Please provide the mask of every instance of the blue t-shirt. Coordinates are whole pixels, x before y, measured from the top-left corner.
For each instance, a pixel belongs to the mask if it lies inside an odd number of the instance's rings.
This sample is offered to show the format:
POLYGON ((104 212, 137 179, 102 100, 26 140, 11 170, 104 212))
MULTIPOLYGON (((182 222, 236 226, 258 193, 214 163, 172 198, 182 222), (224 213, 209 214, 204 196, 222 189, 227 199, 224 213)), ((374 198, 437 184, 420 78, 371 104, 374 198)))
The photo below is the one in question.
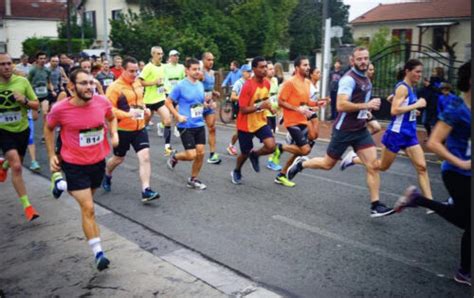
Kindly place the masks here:
POLYGON ((179 82, 171 92, 169 96, 173 101, 174 103, 178 104, 178 111, 180 115, 187 117, 187 121, 183 123, 178 123, 177 126, 179 128, 194 128, 203 127, 205 123, 203 118, 204 90, 203 84, 199 81, 192 83, 189 79, 185 78, 185 79, 179 82))
POLYGON ((202 82, 204 86, 204 90, 207 92, 215 90, 214 89, 215 83, 215 79, 213 71, 212 71, 209 73, 205 71, 203 71, 204 75, 204 79, 202 82))
MULTIPOLYGON (((439 120, 444 122, 453 128, 446 141, 446 146, 449 152, 450 152, 457 157, 463 160, 471 160, 471 112, 462 99, 457 97, 450 101, 443 112, 439 116, 439 120)), ((471 170, 463 170, 453 165, 446 161, 444 161, 441 167, 443 171, 454 171, 465 176, 471 176, 471 170)))
POLYGON ((453 99, 457 97, 455 94, 449 93, 446 95, 443 94, 439 95, 437 109, 438 115, 444 111, 447 106, 453 99))
MULTIPOLYGON (((387 129, 394 132, 399 133, 406 136, 416 137, 416 109, 405 113, 392 117, 392 120, 387 129)), ((418 98, 413 89, 403 81, 396 84, 395 91, 399 86, 404 85, 408 90, 408 97, 402 102, 401 106, 408 106, 413 104, 417 102, 418 98)))

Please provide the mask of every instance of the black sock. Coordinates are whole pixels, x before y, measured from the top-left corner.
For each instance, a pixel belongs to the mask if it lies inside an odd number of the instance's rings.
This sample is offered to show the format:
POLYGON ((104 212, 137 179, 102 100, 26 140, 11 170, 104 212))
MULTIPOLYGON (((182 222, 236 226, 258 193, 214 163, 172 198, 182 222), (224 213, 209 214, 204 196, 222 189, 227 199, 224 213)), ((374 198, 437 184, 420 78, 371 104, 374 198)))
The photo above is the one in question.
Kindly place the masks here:
POLYGON ((171 127, 169 126, 165 126, 164 128, 164 132, 165 144, 170 144, 171 131, 171 127))
POLYGON ((376 201, 371 203, 371 207, 373 208, 379 205, 380 203, 378 200, 376 201))
POLYGON ((209 157, 210 158, 212 158, 214 154, 214 152, 210 152, 209 157))

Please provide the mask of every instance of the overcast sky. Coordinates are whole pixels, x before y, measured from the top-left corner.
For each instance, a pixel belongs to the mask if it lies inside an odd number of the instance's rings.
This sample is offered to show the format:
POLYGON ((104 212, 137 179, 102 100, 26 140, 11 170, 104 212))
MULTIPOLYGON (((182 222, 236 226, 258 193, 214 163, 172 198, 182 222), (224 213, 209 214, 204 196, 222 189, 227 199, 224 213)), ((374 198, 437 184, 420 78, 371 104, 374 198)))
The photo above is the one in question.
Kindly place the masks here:
POLYGON ((414 1, 406 0, 374 0, 370 1, 362 0, 343 0, 344 4, 350 5, 350 9, 349 20, 350 21, 366 12, 380 3, 384 4, 389 3, 409 2, 413 2, 414 1))

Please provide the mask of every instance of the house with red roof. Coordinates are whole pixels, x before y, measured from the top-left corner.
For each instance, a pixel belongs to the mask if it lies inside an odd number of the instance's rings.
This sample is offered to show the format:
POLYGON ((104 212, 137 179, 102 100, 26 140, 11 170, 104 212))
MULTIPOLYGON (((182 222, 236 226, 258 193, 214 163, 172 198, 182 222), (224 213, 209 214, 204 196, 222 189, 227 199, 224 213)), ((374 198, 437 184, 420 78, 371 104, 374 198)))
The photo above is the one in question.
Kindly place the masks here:
POLYGON ((387 38, 396 37, 403 43, 420 44, 431 48, 447 55, 450 49, 454 50, 455 55, 457 60, 465 61, 470 59, 471 47, 471 0, 420 0, 416 1, 410 1, 388 4, 380 4, 351 21, 354 40, 360 40, 368 43, 375 33, 382 27, 388 27, 390 34, 387 38))
POLYGON ((66 19, 66 0, 0 0, 0 51, 6 51, 15 59, 19 58, 22 53, 22 42, 29 37, 58 37, 58 24, 62 21, 66 19))

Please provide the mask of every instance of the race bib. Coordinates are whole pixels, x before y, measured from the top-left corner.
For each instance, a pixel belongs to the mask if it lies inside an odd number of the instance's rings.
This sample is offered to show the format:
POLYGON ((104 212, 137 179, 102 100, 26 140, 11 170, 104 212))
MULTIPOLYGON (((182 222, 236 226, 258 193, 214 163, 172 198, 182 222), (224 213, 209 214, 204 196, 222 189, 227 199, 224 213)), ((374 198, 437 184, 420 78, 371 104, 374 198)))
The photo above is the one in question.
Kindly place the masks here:
POLYGON ((108 86, 114 81, 112 79, 105 79, 104 78, 103 83, 104 86, 108 86))
POLYGON ((364 110, 360 110, 358 114, 357 119, 368 119, 368 110, 366 109, 362 109, 364 110))
POLYGON ((13 123, 17 122, 21 120, 21 111, 16 111, 14 112, 8 112, 0 113, 0 123, 7 124, 13 123))
POLYGON ((471 157, 471 138, 470 140, 469 138, 467 147, 466 152, 466 157, 471 157))
POLYGON ((143 120, 144 118, 144 110, 143 108, 139 106, 135 106, 130 108, 130 112, 133 116, 132 118, 136 120, 143 120))
POLYGON ((41 87, 36 87, 35 90, 36 95, 40 97, 47 95, 48 91, 47 92, 47 87, 45 86, 39 86, 41 87))
POLYGON ((99 127, 99 128, 90 129, 88 130, 84 130, 80 131, 79 137, 79 141, 80 147, 86 147, 96 145, 104 141, 104 131, 103 127, 99 127))
POLYGON ((411 111, 410 112, 409 119, 410 123, 412 121, 416 121, 417 114, 417 110, 416 109, 411 111))
POLYGON ((162 85, 160 86, 158 86, 157 89, 158 94, 160 94, 160 95, 165 93, 166 91, 165 87, 162 85))
POLYGON ((191 107, 191 118, 203 117, 203 110, 204 109, 203 105, 199 104, 191 107))

